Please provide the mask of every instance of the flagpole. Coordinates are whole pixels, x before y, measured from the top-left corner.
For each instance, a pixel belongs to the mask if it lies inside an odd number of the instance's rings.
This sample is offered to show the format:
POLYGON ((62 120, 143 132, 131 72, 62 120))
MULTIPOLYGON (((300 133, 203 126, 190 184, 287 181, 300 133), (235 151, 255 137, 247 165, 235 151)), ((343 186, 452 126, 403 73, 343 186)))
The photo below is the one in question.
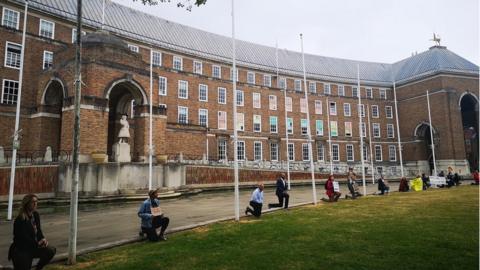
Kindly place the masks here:
POLYGON ((328 98, 327 96, 326 101, 326 107, 327 119, 328 135, 329 151, 330 169, 330 174, 333 175, 333 159, 332 152, 331 133, 330 119, 329 115, 330 115, 328 98))
POLYGON ((362 180, 364 197, 366 194, 366 190, 365 173, 364 165, 363 144, 363 133, 362 124, 363 120, 362 116, 362 112, 361 108, 362 108, 361 98, 360 77, 359 64, 357 64, 357 78, 358 98, 358 104, 359 104, 358 108, 359 120, 360 140, 360 152, 361 160, 362 180))
POLYGON ((19 134, 20 132, 19 127, 21 104, 21 98, 23 81, 24 65, 25 44, 26 34, 26 29, 28 13, 28 5, 29 1, 27 0, 25 1, 24 16, 21 51, 20 64, 19 74, 18 91, 16 107, 15 122, 15 127, 13 136, 12 149, 12 161, 10 178, 9 189, 8 206, 8 210, 7 219, 12 221, 13 204, 14 188, 15 178, 16 164, 17 148, 19 148, 19 134))
POLYGON ((105 10, 106 0, 103 0, 102 3, 102 22, 101 27, 102 31, 104 29, 105 19, 105 10))
POLYGON ((397 130, 397 138, 399 151, 400 165, 401 169, 401 173, 402 179, 404 176, 403 159, 402 148, 401 144, 400 131, 399 122, 397 101, 396 90, 396 84, 394 80, 393 83, 394 100, 395 106, 395 111, 397 130))
POLYGON ((304 92, 306 101, 307 121, 307 127, 309 147, 309 157, 310 161, 311 177, 312 182, 313 202, 315 206, 317 204, 317 200, 315 182, 314 165, 313 161, 312 140, 311 132, 310 117, 309 107, 308 96, 306 78, 306 74, 305 59, 303 45, 303 36, 304 35, 300 34, 301 45, 302 59, 303 70, 304 92))
POLYGON ((369 148, 371 165, 372 177, 372 184, 375 184, 374 173, 375 175, 374 166, 374 161, 372 147, 371 127, 369 108, 367 105, 367 116, 368 124, 369 142, 369 148))
POLYGON ((237 77, 236 70, 236 59, 235 36, 235 28, 234 5, 234 0, 231 1, 232 15, 232 64, 233 62, 232 69, 232 73, 233 105, 233 117, 234 149, 234 186, 235 200, 234 204, 235 208, 235 220, 239 221, 239 187, 238 166, 238 158, 237 154, 238 150, 237 119, 237 108, 236 102, 237 104, 236 81, 237 77))
POLYGON ((427 96, 428 114, 429 118, 430 132, 431 142, 432 152, 434 167, 434 174, 436 177, 437 173, 436 160, 435 151, 435 147, 433 133, 433 129, 431 117, 430 104, 429 95, 429 91, 427 90, 427 96))
POLYGON ((153 189, 152 188, 152 182, 153 174, 152 170, 153 170, 152 166, 153 144, 153 137, 152 132, 153 126, 152 121, 153 123, 153 115, 152 117, 153 111, 153 59, 153 50, 151 47, 150 52, 150 86, 149 84, 150 89, 149 112, 149 161, 149 175, 148 182, 149 190, 153 189))

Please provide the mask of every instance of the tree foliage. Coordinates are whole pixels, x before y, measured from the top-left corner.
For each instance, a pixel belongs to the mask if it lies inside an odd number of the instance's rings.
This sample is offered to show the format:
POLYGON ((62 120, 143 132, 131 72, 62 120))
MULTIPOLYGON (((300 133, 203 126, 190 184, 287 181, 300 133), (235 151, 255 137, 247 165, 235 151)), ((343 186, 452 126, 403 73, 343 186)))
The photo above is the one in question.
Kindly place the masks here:
MULTIPOLYGON (((186 10, 191 11, 193 5, 192 4, 192 0, 182 0, 178 0, 177 5, 177 7, 186 8, 186 10)), ((160 3, 169 3, 173 1, 169 0, 133 0, 134 2, 136 1, 140 1, 145 5, 156 5, 160 3)), ((194 5, 199 6, 205 4, 207 0, 193 0, 194 1, 194 5)))

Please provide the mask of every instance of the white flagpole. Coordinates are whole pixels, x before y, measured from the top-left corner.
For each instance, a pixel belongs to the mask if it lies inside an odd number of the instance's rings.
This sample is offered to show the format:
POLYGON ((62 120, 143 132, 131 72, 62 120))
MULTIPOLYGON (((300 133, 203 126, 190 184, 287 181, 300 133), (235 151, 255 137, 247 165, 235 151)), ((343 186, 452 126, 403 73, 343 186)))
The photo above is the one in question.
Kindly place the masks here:
POLYGON ((435 149, 433 133, 433 128, 432 124, 430 106, 429 96, 429 92, 427 89, 427 99, 428 111, 430 130, 431 143, 433 159, 434 169, 434 173, 435 177, 437 175, 436 158, 435 153, 435 149))
POLYGON ((237 108, 236 102, 237 104, 236 81, 237 77, 236 70, 236 59, 235 36, 235 28, 234 5, 234 0, 231 1, 232 9, 232 64, 233 62, 232 68, 232 72, 233 106, 233 117, 234 149, 234 186, 235 200, 234 204, 235 208, 235 220, 239 221, 240 216, 239 215, 239 187, 238 164, 238 159, 237 155, 238 150, 237 119, 237 108))
POLYGON ((13 136, 12 151, 12 161, 10 179, 9 193, 8 202, 8 212, 7 219, 10 220, 12 219, 14 189, 16 165, 17 148, 19 147, 19 127, 21 104, 22 84, 23 80, 25 45, 26 33, 26 29, 28 13, 28 5, 29 1, 27 0, 25 1, 24 16, 21 51, 20 64, 19 74, 18 91, 16 108, 15 127, 13 136))
POLYGON ((375 177, 374 179, 375 174, 374 165, 374 161, 372 147, 371 127, 370 118, 369 108, 367 105, 367 113, 368 125, 369 143, 369 148, 371 165, 372 177, 372 184, 375 184, 375 177))
POLYGON ((101 29, 104 29, 105 19, 105 10, 106 0, 103 0, 102 5, 102 22, 101 29))
POLYGON ((361 162, 362 178, 363 190, 364 196, 366 195, 366 191, 365 172, 364 165, 363 144, 363 135, 362 124, 363 120, 361 112, 362 105, 361 100, 360 76, 359 65, 359 64, 357 64, 357 79, 358 97, 358 101, 359 107, 358 105, 359 119, 360 140, 360 150, 361 162))
POLYGON ((314 205, 318 204, 317 203, 316 188, 315 183, 314 164, 313 160, 312 141, 311 131, 310 118, 309 107, 308 96, 306 78, 306 72, 305 61, 303 45, 303 36, 304 35, 300 34, 301 45, 302 57, 304 86, 304 90, 306 102, 307 120, 307 127, 309 146, 309 154, 311 173, 312 184, 313 200, 314 205))
POLYGON ((403 161, 402 148, 400 134, 399 120, 398 113, 397 99, 396 92, 396 85, 394 80, 393 83, 393 88, 394 96, 395 110, 396 122, 397 128, 396 126, 397 132, 398 147, 400 162, 401 172, 401 176, 403 179, 404 175, 403 161))
MULTIPOLYGON (((288 116, 286 107, 287 107, 286 101, 287 99, 286 91, 287 93, 287 88, 286 84, 284 90, 283 88, 284 98, 284 103, 285 121, 285 125, 286 145, 286 151, 287 171, 287 176, 288 190, 292 189, 291 188, 290 176, 289 159, 288 145, 289 145, 288 124, 288 116)), ((276 42, 276 69, 277 81, 277 85, 278 87, 279 79, 279 67, 278 46, 278 42, 276 42)))
POLYGON ((329 115, 330 115, 328 98, 327 96, 326 101, 326 108, 327 118, 328 136, 329 151, 330 167, 330 174, 333 175, 333 159, 332 150, 331 135, 331 131, 330 120, 329 115))
POLYGON ((151 49, 150 52, 150 97, 149 104, 150 102, 149 109, 149 161, 149 177, 148 181, 149 189, 150 191, 152 188, 152 182, 153 174, 152 170, 153 170, 152 166, 153 144, 152 140, 153 140, 152 130, 153 128, 153 115, 152 117, 153 111, 153 59, 153 49, 151 49))

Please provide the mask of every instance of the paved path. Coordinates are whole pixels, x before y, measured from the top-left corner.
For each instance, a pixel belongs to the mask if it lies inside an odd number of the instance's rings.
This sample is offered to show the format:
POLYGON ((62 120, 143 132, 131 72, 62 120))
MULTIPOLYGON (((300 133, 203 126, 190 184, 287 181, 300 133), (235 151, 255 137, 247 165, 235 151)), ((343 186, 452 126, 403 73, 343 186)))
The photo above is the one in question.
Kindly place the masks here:
MULTIPOLYGON (((112 203, 95 205, 89 209, 79 210, 78 225, 77 251, 89 249, 117 241, 131 239, 137 236, 140 221, 136 214, 141 202, 121 202, 116 204, 112 203)), ((174 230, 183 227, 222 218, 232 217, 234 213, 234 195, 233 191, 202 193, 193 196, 161 201, 162 208, 171 221, 168 230, 174 230)), ((40 208, 42 223, 42 228, 50 244, 57 248, 57 256, 66 253, 68 248, 68 236, 69 222, 68 207, 55 208, 55 214, 51 209, 45 208, 40 208)), ((7 260, 7 251, 12 238, 12 223, 3 219, 0 222, 0 268, 11 264, 7 260)), ((311 186, 294 186, 290 192, 290 205, 313 202, 313 195, 311 186)), ((240 212, 242 216, 250 198, 251 190, 240 190, 240 212)), ((265 188, 265 204, 278 202, 273 188, 265 188)), ((317 200, 325 196, 323 185, 317 184, 317 200)), ((369 184, 367 188, 367 194, 371 194, 377 191, 377 185, 369 184)), ((398 183, 391 183, 391 190, 398 190, 398 183)), ((347 194, 346 186, 341 186, 341 194, 347 194)))

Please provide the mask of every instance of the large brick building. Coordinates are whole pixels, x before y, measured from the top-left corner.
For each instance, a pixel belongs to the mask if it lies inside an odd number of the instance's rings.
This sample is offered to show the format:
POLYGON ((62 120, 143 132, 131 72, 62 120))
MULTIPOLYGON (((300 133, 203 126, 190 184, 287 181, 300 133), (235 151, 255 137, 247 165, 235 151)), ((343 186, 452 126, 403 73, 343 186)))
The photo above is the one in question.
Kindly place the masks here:
MULTIPOLYGON (((232 103, 231 43, 230 38, 206 32, 148 15, 109 1, 106 7, 105 31, 101 31, 102 0, 84 1, 85 34, 83 41, 81 120, 81 162, 91 162, 90 153, 95 152, 110 154, 118 133, 120 115, 127 113, 130 124, 132 158, 136 161, 145 161, 148 154, 149 104, 153 104, 153 140, 155 157, 177 158, 181 152, 185 161, 207 159, 214 163, 233 159, 232 136, 233 132, 232 103), (153 96, 149 95, 151 71, 153 96)), ((313 156, 317 170, 327 171, 332 157, 336 172, 344 172, 348 166, 360 167, 360 136, 357 92, 361 94, 365 128, 365 157, 373 160, 376 168, 388 174, 399 175, 398 129, 400 129, 404 166, 412 173, 431 170, 432 165, 426 96, 427 89, 431 93, 432 117, 437 164, 442 171, 451 164, 464 175, 478 163, 478 67, 443 47, 435 46, 426 51, 392 64, 365 62, 312 55, 306 55, 308 104, 314 149, 313 156), (398 100, 399 128, 395 120, 396 106, 393 93, 394 81, 398 100), (360 68, 361 89, 357 89, 357 64, 360 68), (332 136, 330 157, 328 131, 332 136)), ((307 125, 301 56, 297 51, 278 50, 278 76, 275 48, 237 40, 237 101, 239 141, 239 158, 245 166, 267 165, 273 168, 289 158, 296 169, 304 169, 308 157, 307 125)), ((55 1, 35 0, 30 2, 25 50, 25 62, 20 124, 22 129, 20 153, 42 152, 50 145, 55 156, 64 156, 71 152, 73 136, 74 47, 76 5, 74 0, 55 1)), ((2 83, 0 106, 0 146, 5 147, 7 156, 11 148, 17 98, 24 2, 19 0, 1 0, 0 57, 4 57, 0 72, 2 83)))

